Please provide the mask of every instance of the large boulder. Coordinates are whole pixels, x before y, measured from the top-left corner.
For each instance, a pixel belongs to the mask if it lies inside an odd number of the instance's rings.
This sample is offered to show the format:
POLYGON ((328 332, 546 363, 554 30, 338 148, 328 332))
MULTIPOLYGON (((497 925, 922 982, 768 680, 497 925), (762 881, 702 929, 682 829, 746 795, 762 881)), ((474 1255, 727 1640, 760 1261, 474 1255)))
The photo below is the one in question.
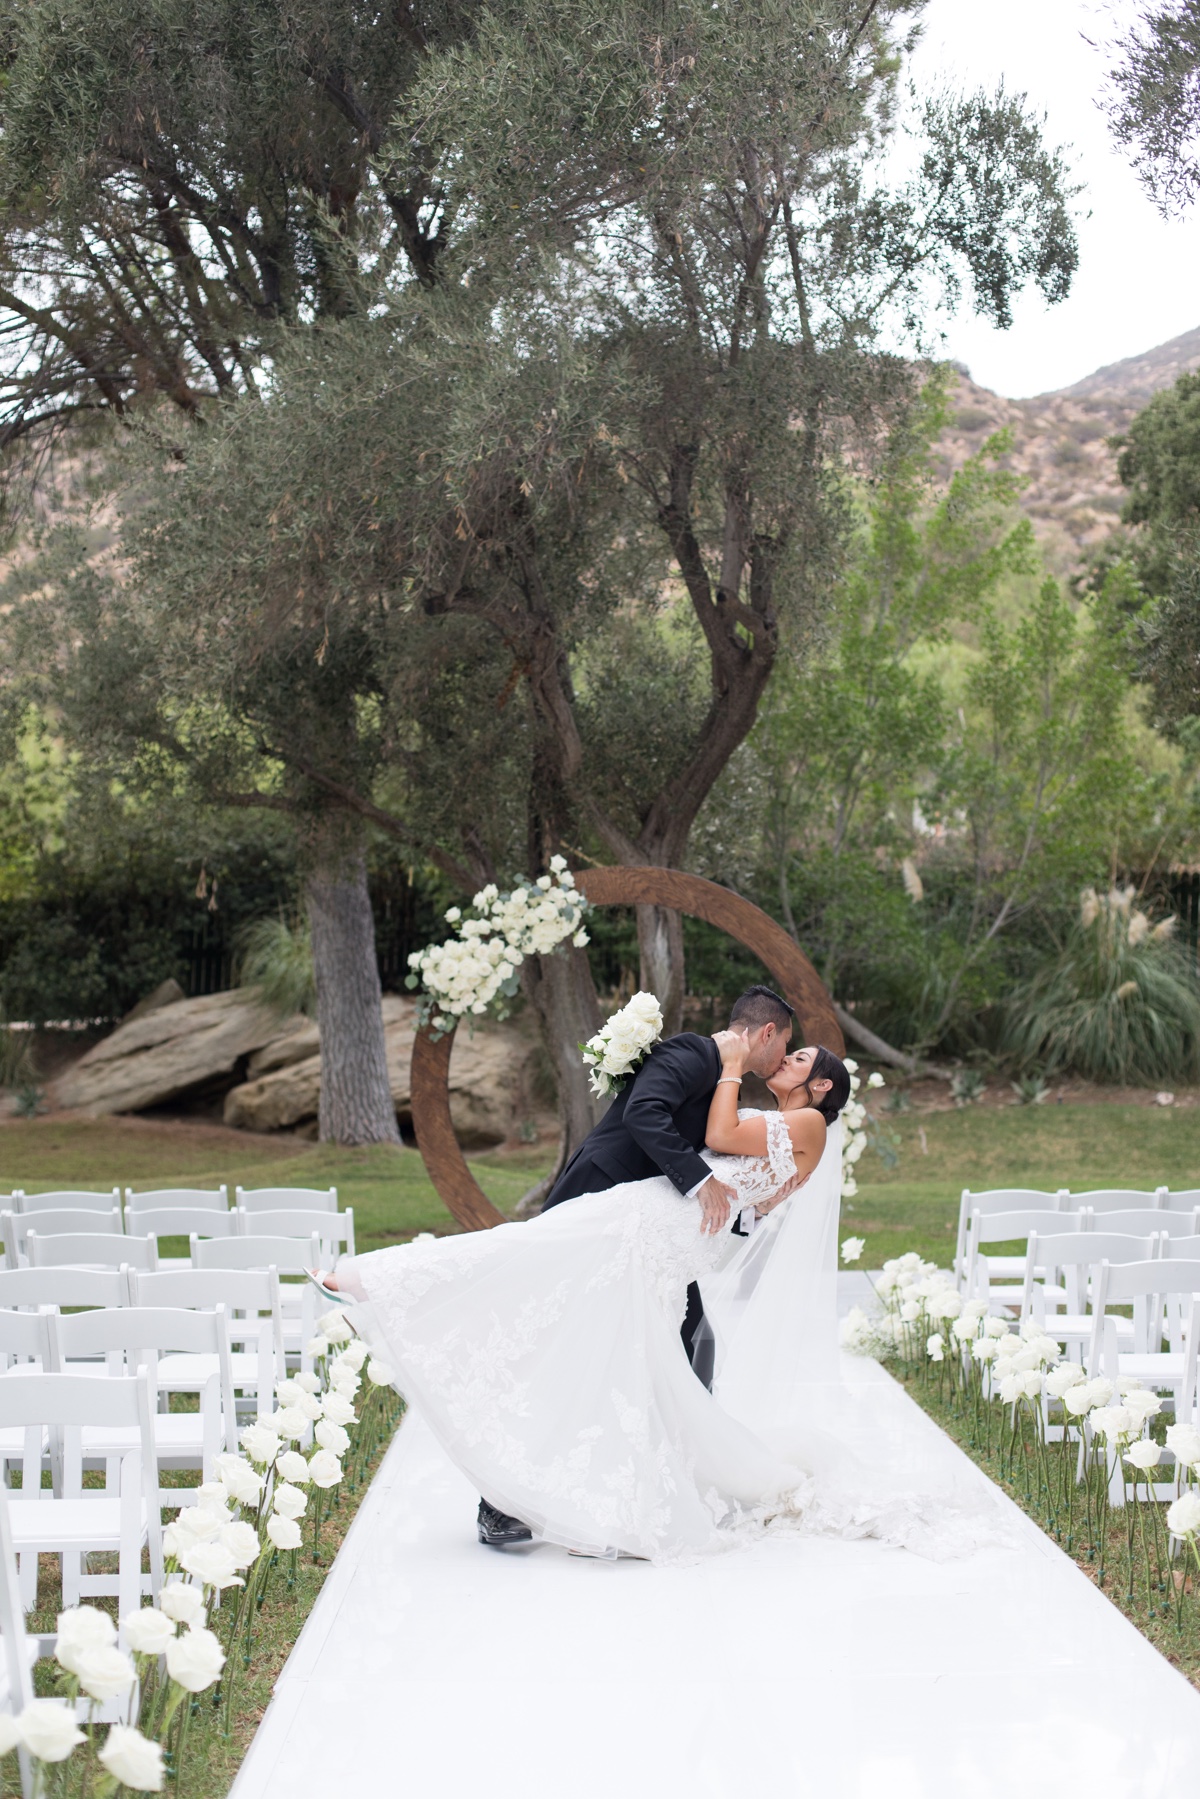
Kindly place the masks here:
MULTIPOLYGON (((466 1143, 498 1142, 510 1134, 515 1116, 526 1112, 531 1060, 536 1052, 534 1040, 525 1027, 484 1023, 457 1033, 452 1052, 449 1079, 451 1116, 458 1136, 466 1143)), ((232 1126, 262 1131, 296 1127, 317 1116, 320 1088, 320 1061, 314 1027, 297 1024, 251 1057, 247 1072, 257 1077, 233 1088, 225 1098, 224 1122, 232 1126)), ((401 1124, 411 1123, 410 1065, 416 1026, 416 1002, 389 994, 382 999, 386 1049, 392 1095, 401 1124)))
POLYGON ((58 1105, 103 1113, 134 1112, 166 1103, 189 1091, 208 1087, 234 1075, 241 1060, 285 1033, 278 1014, 260 1002, 252 990, 240 989, 159 1005, 144 1015, 129 1018, 93 1047, 53 1086, 53 1097, 58 1105))

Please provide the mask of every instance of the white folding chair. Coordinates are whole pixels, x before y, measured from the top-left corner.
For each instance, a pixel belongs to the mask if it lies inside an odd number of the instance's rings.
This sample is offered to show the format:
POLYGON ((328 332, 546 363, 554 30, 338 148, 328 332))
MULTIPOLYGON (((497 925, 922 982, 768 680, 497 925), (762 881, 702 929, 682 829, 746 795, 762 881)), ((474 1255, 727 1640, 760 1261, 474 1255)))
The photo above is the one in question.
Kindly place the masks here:
MULTIPOLYGON (((1040 1190, 1010 1189, 985 1190, 980 1192, 964 1189, 961 1194, 954 1265, 954 1272, 961 1290, 965 1290, 968 1254, 967 1240, 971 1216, 976 1210, 984 1217, 997 1212, 1019 1210, 1062 1211, 1066 1200, 1066 1191, 1049 1192, 1040 1190)), ((995 1271, 999 1275, 1011 1276, 1020 1273, 1021 1266, 1019 1258, 1010 1258, 1014 1265, 1010 1267, 998 1264, 995 1271)))
MULTIPOLYGON (((0 1361, 5 1378, 11 1373, 35 1373, 51 1368, 49 1323, 53 1308, 45 1307, 36 1312, 0 1309, 0 1361)), ((9 1466, 19 1466, 23 1486, 39 1486, 49 1446, 45 1431, 33 1434, 20 1426, 0 1430, 0 1484, 9 1485, 9 1466)))
POLYGON ((120 1189, 116 1187, 106 1191, 80 1190, 58 1190, 41 1193, 28 1193, 15 1189, 11 1196, 13 1203, 12 1209, 25 1214, 42 1210, 73 1209, 106 1212, 121 1205, 120 1189))
MULTIPOLYGON (((256 1413, 273 1411, 276 1379, 282 1379, 285 1367, 282 1317, 278 1279, 273 1270, 201 1270, 192 1267, 149 1272, 130 1271, 130 1304, 141 1307, 175 1307, 201 1311, 225 1307, 230 1353, 231 1380, 235 1393, 252 1395, 256 1413)), ((158 1358, 158 1381, 174 1391, 199 1393, 219 1367, 215 1356, 192 1353, 165 1353, 158 1358)))
MULTIPOLYGON (((1173 1212, 1162 1209, 1142 1208, 1134 1210, 1116 1210, 1099 1214, 1099 1221, 1106 1233, 1130 1234, 1161 1233, 1173 1238, 1191 1238, 1200 1230, 1200 1210, 1194 1209, 1191 1213, 1173 1212)), ((1199 1245, 1192 1253, 1200 1253, 1199 1245)))
POLYGON ((27 1311, 47 1306, 62 1307, 118 1307, 129 1303, 128 1279, 124 1267, 114 1270, 87 1268, 26 1268, 16 1270, 0 1269, 0 1308, 27 1311))
POLYGON ((44 1235, 95 1233, 114 1235, 122 1235, 122 1221, 119 1209, 113 1207, 107 1212, 62 1208, 28 1214, 5 1211, 0 1217, 3 1227, 6 1267, 16 1268, 27 1264, 25 1251, 26 1239, 32 1230, 44 1235))
POLYGON ((10 1515, 14 1546, 19 1556, 23 1604, 27 1611, 35 1604, 39 1554, 58 1555, 62 1565, 62 1605, 67 1609, 86 1597, 116 1594, 119 1617, 137 1609, 146 1590, 156 1598, 162 1582, 162 1549, 157 1467, 152 1426, 153 1404, 150 1370, 140 1376, 99 1381, 56 1373, 14 1374, 0 1381, 0 1428, 23 1427, 34 1433, 46 1429, 61 1443, 62 1493, 48 1494, 39 1487, 13 1493, 10 1515), (83 1487, 82 1428, 121 1427, 136 1430, 138 1447, 122 1459, 118 1494, 83 1487), (80 1572, 80 1557, 94 1553, 116 1553, 118 1561, 117 1575, 80 1572), (145 1582, 140 1568, 143 1548, 149 1553, 150 1574, 145 1582))
POLYGON ((1164 1204, 1166 1210, 1170 1212, 1195 1212, 1200 1206, 1200 1188, 1184 1190, 1168 1190, 1164 1204))
POLYGON ((301 1208, 331 1212, 338 1212, 338 1195, 335 1186, 325 1190, 286 1187, 250 1189, 237 1186, 235 1190, 235 1206, 245 1211, 256 1211, 301 1208))
MULTIPOLYGON (((1176 1421, 1193 1421, 1197 1415, 1197 1361, 1200 1327, 1200 1259, 1160 1255, 1157 1259, 1121 1265, 1102 1260, 1095 1281, 1094 1317, 1087 1362, 1089 1376, 1132 1377, 1148 1388, 1170 1394, 1176 1421), (1107 1308, 1118 1305, 1133 1305, 1133 1343, 1128 1349, 1120 1347, 1115 1319, 1107 1308), (1165 1328, 1168 1347, 1163 1348, 1165 1328)), ((1110 1496, 1115 1504, 1124 1503, 1125 1473, 1110 1453, 1110 1496)), ((1174 1491, 1174 1483, 1156 1482, 1150 1488, 1158 1497, 1174 1491)), ((1171 1240, 1160 1240, 1160 1248, 1172 1250, 1171 1240)))
POLYGON ((305 1353, 305 1345, 313 1339, 316 1327, 316 1292, 304 1273, 321 1265, 321 1241, 315 1233, 306 1238, 270 1235, 241 1237, 229 1240, 190 1240, 193 1265, 201 1269, 272 1268, 279 1277, 284 1352, 303 1369, 310 1369, 311 1359, 305 1353))
POLYGON ((179 1188, 136 1191, 127 1187, 124 1190, 124 1206, 126 1214, 143 1212, 164 1208, 186 1207, 196 1211, 223 1213, 229 1210, 227 1187, 223 1184, 216 1189, 201 1189, 179 1188))
POLYGON ((317 1235, 320 1247, 320 1266, 327 1266, 344 1254, 352 1257, 356 1254, 353 1208, 340 1212, 328 1212, 307 1208, 295 1208, 257 1212, 237 1210, 239 1233, 245 1237, 259 1237, 273 1235, 294 1238, 317 1235))
POLYGON ((26 1250, 30 1266, 36 1268, 66 1267, 117 1268, 124 1266, 150 1271, 157 1267, 157 1239, 153 1237, 131 1237, 126 1235, 80 1234, 64 1234, 60 1236, 45 1236, 31 1230, 26 1237, 26 1250))
MULTIPOLYGON (((1050 1234, 1031 1232, 1028 1241, 1020 1320, 1031 1318, 1045 1334, 1061 1343, 1071 1359, 1082 1361, 1082 1345, 1091 1340, 1093 1318, 1090 1306, 1094 1296, 1094 1271, 1105 1258, 1115 1265, 1158 1258, 1161 1239, 1157 1233, 1138 1236, 1106 1232, 1075 1231, 1050 1234), (1039 1267, 1061 1284, 1065 1297, 1065 1310, 1052 1309, 1046 1305, 1045 1290, 1036 1280, 1039 1267)), ((1114 1321, 1119 1341, 1131 1348, 1134 1328, 1129 1320, 1119 1316, 1114 1321)))
MULTIPOLYGON (((88 1312, 49 1319, 50 1354, 54 1371, 65 1371, 72 1358, 119 1354, 129 1375, 150 1368, 161 1408, 152 1413, 152 1425, 159 1468, 200 1470, 204 1480, 214 1477, 216 1456, 226 1449, 237 1450, 237 1430, 226 1309, 219 1304, 213 1311, 130 1307, 111 1312, 88 1312), (172 1388, 160 1378, 160 1366, 169 1353, 212 1358, 217 1365, 201 1389, 199 1412, 172 1413, 166 1406, 172 1388)), ((81 1438, 85 1466, 103 1463, 111 1487, 121 1458, 138 1446, 127 1426, 85 1427, 81 1438)), ((161 1504, 178 1504, 178 1489, 162 1488, 159 1495, 161 1504)))
POLYGON ((1152 1190, 1103 1189, 1082 1192, 1071 1192, 1067 1203, 1071 1209, 1088 1207, 1098 1214, 1106 1214, 1113 1211, 1154 1209, 1159 1210, 1164 1208, 1168 1190, 1164 1185, 1152 1190))
MULTIPOLYGON (((7 1494, 0 1486, 0 1644, 4 1652, 0 1666, 0 1711, 19 1714, 33 1697, 30 1669, 39 1652, 38 1638, 27 1636, 20 1590, 16 1555, 14 1551, 7 1494)), ((33 1799, 34 1787, 28 1754, 23 1747, 18 1751, 22 1799, 33 1799)))
MULTIPOLYGON (((1026 1243, 1031 1232, 1046 1235, 1065 1231, 1086 1229, 1089 1219, 1082 1213, 1063 1213, 1056 1210, 997 1211, 987 1215, 973 1210, 968 1227, 966 1245, 965 1293, 970 1297, 988 1300, 989 1304, 1020 1304, 1023 1296, 1027 1254, 987 1255, 988 1244, 1022 1240, 1026 1243), (997 1282, 997 1276, 1014 1276, 1018 1278, 997 1282)), ((1065 1302, 1065 1290, 1050 1283, 1046 1288, 1046 1299, 1058 1304, 1065 1302)), ((1039 1278, 1046 1279, 1044 1270, 1039 1270, 1039 1278)))
MULTIPOLYGON (((128 1234, 135 1237, 152 1236, 161 1241, 164 1237, 231 1237, 237 1233, 238 1221, 236 1212, 180 1206, 176 1207, 159 1207, 142 1211, 126 1210, 125 1227, 128 1234)), ((189 1257, 160 1257, 159 1266, 190 1266, 189 1257)))

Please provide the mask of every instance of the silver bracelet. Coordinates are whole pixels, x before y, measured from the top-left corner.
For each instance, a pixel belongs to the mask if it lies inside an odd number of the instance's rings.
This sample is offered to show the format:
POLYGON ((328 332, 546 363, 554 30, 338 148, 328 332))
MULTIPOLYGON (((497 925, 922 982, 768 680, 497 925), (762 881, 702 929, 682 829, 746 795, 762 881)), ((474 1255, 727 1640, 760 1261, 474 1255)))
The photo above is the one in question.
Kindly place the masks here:
POLYGON ((727 1082, 735 1083, 740 1085, 743 1077, 721 1076, 718 1081, 717 1085, 727 1082))

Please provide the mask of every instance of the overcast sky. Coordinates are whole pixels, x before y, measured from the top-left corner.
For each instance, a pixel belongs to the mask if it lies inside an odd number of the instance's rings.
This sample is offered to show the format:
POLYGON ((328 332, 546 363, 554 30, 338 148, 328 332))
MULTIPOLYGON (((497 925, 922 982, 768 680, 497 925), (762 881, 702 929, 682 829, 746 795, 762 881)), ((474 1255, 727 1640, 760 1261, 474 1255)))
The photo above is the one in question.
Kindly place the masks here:
POLYGON ((1137 9, 1123 0, 932 0, 924 15, 926 34, 910 69, 920 89, 941 77, 963 87, 993 89, 1002 76, 1010 91, 1027 93, 1032 104, 1046 115, 1046 136, 1053 145, 1071 145, 1070 164, 1087 187, 1078 200, 1079 218, 1080 264, 1069 298, 1051 308, 1035 293, 1017 302, 1011 329, 1000 332, 964 311, 946 323, 945 353, 967 364, 975 381, 1011 397, 1024 397, 1069 385, 1097 367, 1146 350, 1200 324, 1200 206, 1178 221, 1165 223, 1145 196, 1123 156, 1112 146, 1105 119, 1095 103, 1104 86, 1105 58, 1082 39, 1108 39, 1137 9))

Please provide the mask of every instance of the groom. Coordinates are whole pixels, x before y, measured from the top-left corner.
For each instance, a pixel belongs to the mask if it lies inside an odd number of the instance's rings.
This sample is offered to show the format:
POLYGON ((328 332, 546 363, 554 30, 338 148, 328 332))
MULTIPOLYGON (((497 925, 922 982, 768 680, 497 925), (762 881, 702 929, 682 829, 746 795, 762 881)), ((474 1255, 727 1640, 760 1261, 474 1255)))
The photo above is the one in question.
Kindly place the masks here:
MULTIPOLYGON (((712 1173, 699 1152, 704 1147, 708 1109, 722 1070, 720 1053, 712 1038, 685 1031, 657 1045, 565 1167, 542 1209, 628 1182, 665 1175, 684 1197, 700 1201, 702 1231, 713 1234, 725 1229, 736 1194, 712 1173)), ((732 1007, 728 1025, 747 1034, 750 1048, 745 1067, 765 1079, 776 1074, 785 1056, 793 1020, 792 1007, 769 987, 758 985, 745 990, 732 1007)), ((698 1286, 689 1285, 686 1317, 682 1329, 684 1348, 698 1376, 708 1384, 711 1378, 711 1332, 700 1330, 705 1321, 698 1286)), ((498 1547, 531 1539, 529 1527, 480 1500, 478 1532, 481 1543, 498 1547)))

